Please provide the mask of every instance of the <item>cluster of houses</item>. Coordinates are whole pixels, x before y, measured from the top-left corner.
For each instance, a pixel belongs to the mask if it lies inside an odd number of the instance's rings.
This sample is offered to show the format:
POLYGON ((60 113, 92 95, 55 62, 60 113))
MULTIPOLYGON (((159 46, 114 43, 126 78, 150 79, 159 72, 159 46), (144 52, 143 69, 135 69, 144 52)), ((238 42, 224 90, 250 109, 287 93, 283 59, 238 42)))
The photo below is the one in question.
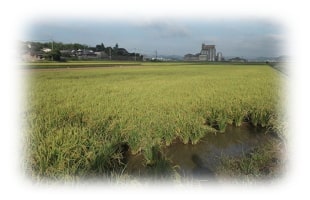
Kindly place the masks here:
POLYGON ((92 51, 94 50, 84 49, 79 49, 77 50, 60 50, 61 55, 64 57, 75 57, 80 59, 84 58, 95 58, 93 59, 100 58, 106 58, 108 57, 104 51, 96 52, 92 51))
MULTIPOLYGON (((59 55, 61 60, 92 60, 90 59, 97 60, 105 59, 108 60, 142 60, 143 56, 137 53, 130 53, 124 48, 117 48, 117 50, 110 47, 108 47, 104 50, 99 50, 101 51, 92 50, 95 48, 71 49, 58 50, 57 52, 59 55)), ((54 49, 50 48, 44 48, 38 49, 32 48, 31 44, 30 43, 28 44, 24 43, 22 48, 21 57, 20 55, 22 61, 35 61, 44 60, 48 59, 48 55, 52 53, 54 49)))

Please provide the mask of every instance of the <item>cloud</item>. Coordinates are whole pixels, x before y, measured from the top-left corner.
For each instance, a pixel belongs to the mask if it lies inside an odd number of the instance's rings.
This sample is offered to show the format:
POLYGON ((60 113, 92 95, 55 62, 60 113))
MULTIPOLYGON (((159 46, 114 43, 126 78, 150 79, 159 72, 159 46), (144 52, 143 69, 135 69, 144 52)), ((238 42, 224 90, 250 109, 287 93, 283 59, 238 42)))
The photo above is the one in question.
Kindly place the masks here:
POLYGON ((285 35, 281 34, 273 33, 266 33, 262 34, 246 34, 234 35, 231 37, 222 37, 215 41, 216 46, 217 50, 222 52, 224 56, 238 56, 251 58, 263 56, 278 56, 287 54, 286 51, 286 39, 285 35))
POLYGON ((145 31, 147 31, 151 36, 159 38, 180 38, 189 37, 191 34, 189 29, 188 28, 177 23, 170 22, 164 21, 153 21, 149 22, 145 22, 138 25, 141 28, 145 31))
POLYGON ((262 55, 264 55, 263 54, 272 56, 277 55, 279 55, 283 49, 285 45, 285 39, 283 35, 273 34, 264 34, 264 35, 252 37, 247 38, 243 40, 241 45, 244 49, 244 50, 262 55))

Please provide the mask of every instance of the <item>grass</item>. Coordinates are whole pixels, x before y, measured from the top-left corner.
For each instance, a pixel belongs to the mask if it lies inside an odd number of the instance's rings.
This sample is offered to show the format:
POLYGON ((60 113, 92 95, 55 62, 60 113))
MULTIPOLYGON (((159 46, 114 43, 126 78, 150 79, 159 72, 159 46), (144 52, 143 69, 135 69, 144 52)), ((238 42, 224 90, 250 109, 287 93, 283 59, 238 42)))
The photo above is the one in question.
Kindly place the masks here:
POLYGON ((266 142, 263 147, 254 148, 251 152, 235 157, 224 156, 220 159, 221 163, 217 169, 217 175, 223 180, 231 179, 232 177, 236 178, 237 176, 239 182, 244 182, 261 181, 268 180, 281 177, 280 176, 283 172, 283 168, 285 161, 283 149, 283 145, 282 141, 278 140, 275 140, 266 142))
POLYGON ((151 165, 157 162, 153 153, 153 149, 168 146, 176 139, 180 139, 184 144, 189 143, 195 144, 208 133, 215 132, 224 132, 228 123, 239 127, 244 120, 249 121, 255 126, 267 127, 273 130, 278 130, 280 119, 278 106, 281 98, 281 74, 266 65, 208 65, 188 63, 140 63, 140 67, 86 69, 82 70, 26 71, 28 84, 26 91, 27 104, 24 111, 25 115, 24 119, 27 126, 25 135, 27 156, 25 162, 30 176, 39 179, 45 178, 56 179, 79 179, 85 177, 120 173, 126 165, 123 160, 124 154, 124 144, 128 146, 132 154, 142 153, 145 158, 145 164, 151 165))

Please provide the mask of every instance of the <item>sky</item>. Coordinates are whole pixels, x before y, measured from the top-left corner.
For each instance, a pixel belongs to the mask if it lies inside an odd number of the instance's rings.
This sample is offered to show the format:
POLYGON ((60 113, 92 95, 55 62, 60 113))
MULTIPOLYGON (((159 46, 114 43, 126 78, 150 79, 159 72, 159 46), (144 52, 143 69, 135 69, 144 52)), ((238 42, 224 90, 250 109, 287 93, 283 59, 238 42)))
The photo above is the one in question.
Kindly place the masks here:
POLYGON ((284 28, 278 23, 270 20, 252 19, 169 19, 149 19, 129 20, 123 19, 111 20, 67 18, 69 19, 54 19, 35 21, 29 24, 21 40, 26 41, 39 41, 44 42, 53 40, 58 42, 69 43, 79 43, 91 46, 102 43, 106 46, 115 46, 116 42, 120 47, 125 48, 130 52, 135 52, 147 55, 154 55, 157 50, 158 55, 176 55, 183 56, 188 53, 196 54, 200 52, 202 43, 216 45, 217 52, 222 52, 223 56, 229 57, 236 56, 247 58, 264 57, 274 57, 286 54, 285 47, 286 41, 284 28))

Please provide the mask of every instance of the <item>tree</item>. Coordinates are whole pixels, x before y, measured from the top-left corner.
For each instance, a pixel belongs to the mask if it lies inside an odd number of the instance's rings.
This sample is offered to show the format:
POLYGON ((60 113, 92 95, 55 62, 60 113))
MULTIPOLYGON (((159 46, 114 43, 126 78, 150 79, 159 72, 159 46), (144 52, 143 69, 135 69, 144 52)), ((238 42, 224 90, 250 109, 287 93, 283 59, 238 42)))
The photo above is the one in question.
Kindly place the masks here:
POLYGON ((55 49, 45 54, 44 57, 49 60, 58 61, 62 60, 61 59, 61 52, 57 49, 55 49))
POLYGON ((103 43, 96 45, 96 51, 100 51, 100 52, 105 50, 105 47, 103 43))
POLYGON ((114 50, 118 50, 118 46, 119 48, 118 44, 117 42, 114 48, 114 50))
POLYGON ((119 47, 117 42, 115 46, 113 49, 113 51, 114 55, 118 55, 118 49, 119 47))
POLYGON ((74 50, 82 49, 85 47, 83 45, 76 43, 75 44, 74 42, 73 47, 74 50))

